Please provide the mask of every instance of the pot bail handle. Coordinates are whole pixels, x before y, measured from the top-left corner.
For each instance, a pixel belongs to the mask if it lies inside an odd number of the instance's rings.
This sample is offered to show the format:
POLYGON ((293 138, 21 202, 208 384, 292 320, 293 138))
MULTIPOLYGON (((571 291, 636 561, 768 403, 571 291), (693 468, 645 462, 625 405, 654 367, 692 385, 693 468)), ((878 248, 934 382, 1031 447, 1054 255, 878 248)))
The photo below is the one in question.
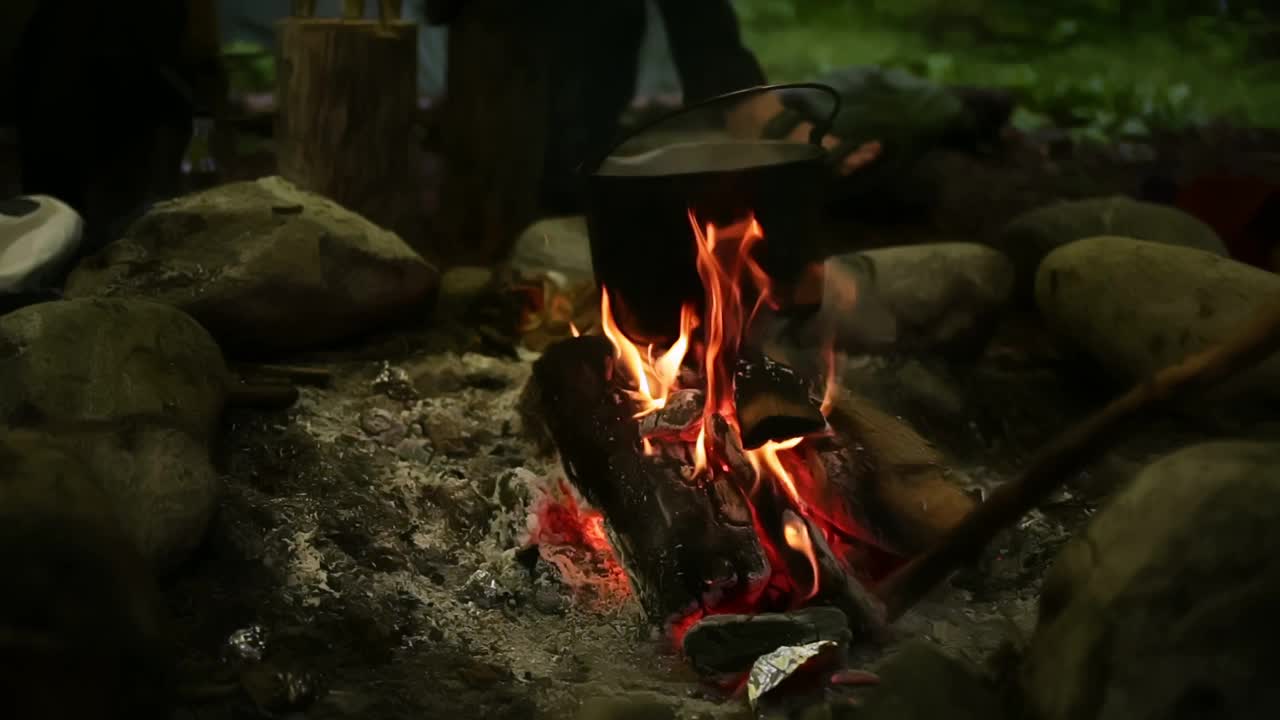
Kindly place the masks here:
POLYGON ((832 108, 824 119, 814 117, 815 113, 785 105, 764 127, 762 134, 765 139, 778 140, 786 138, 802 123, 809 122, 813 124, 808 137, 808 143, 821 146, 823 138, 830 133, 841 108, 840 94, 828 85, 816 83, 791 83, 767 87, 783 89, 818 89, 828 93, 832 98, 832 108))
MULTIPOLYGON (((580 170, 585 174, 596 172, 606 159, 619 148, 635 138, 679 116, 719 103, 756 94, 787 90, 816 90, 824 92, 831 97, 832 103, 830 111, 825 118, 813 120, 814 126, 809 135, 809 143, 820 146, 822 139, 830 132, 841 109, 841 95, 832 87, 823 83, 809 82, 798 82, 755 86, 717 95, 677 109, 639 127, 617 141, 598 157, 580 166, 580 170)), ((793 115, 797 118, 796 124, 806 119, 793 109, 787 107, 779 117, 793 115)))

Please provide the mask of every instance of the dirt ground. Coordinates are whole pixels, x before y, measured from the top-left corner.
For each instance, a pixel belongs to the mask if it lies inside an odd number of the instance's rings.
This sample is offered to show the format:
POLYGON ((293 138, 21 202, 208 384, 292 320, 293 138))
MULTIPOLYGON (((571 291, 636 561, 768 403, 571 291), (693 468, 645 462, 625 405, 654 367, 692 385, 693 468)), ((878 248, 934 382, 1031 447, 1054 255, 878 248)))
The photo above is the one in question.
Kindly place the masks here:
MULTIPOLYGON (((202 556, 167 586, 176 639, 186 660, 184 676, 216 678, 228 670, 229 638, 250 627, 263 630, 266 656, 280 668, 310 676, 319 696, 306 718, 566 718, 588 697, 625 695, 668 703, 684 718, 746 717, 746 703, 700 681, 587 551, 562 549, 574 559, 569 577, 525 542, 539 503, 563 476, 554 457, 542 457, 521 431, 516 405, 531 363, 477 329, 437 324, 430 330, 406 329, 360 343, 360 347, 299 360, 335 371, 332 388, 305 388, 297 406, 279 413, 232 412, 217 458, 225 479, 225 498, 202 556)), ((950 455, 975 493, 1010 479, 1033 450, 1069 421, 1105 401, 1111 387, 1074 366, 1028 323, 1013 317, 982 359, 958 365, 937 359, 852 358, 844 381, 913 425, 950 455), (938 381, 959 401, 941 404, 929 384, 938 381)), ((1060 198, 1137 191, 1153 172, 1181 178, 1221 167, 1274 171, 1275 134, 1207 131, 1158 141, 1145 149, 1120 147, 1063 155, 1019 142, 988 156, 941 154, 933 161, 944 179, 936 213, 911 223, 831 226, 832 249, 981 237, 1020 211, 1060 198)), ((962 573, 898 624, 900 638, 925 637, 980 664, 1005 644, 1017 645, 1033 626, 1038 582, 1058 546, 1085 522, 1111 487, 1159 452, 1210 432, 1204 422, 1166 417, 1141 437, 1103 459, 1004 537, 979 565, 962 573)), ((188 709, 186 718, 255 717, 248 704, 233 701, 188 709)), ((885 649, 855 642, 854 660, 871 664, 885 649)))
MULTIPOLYGON (((304 389, 300 403, 285 412, 237 411, 230 418, 217 456, 226 481, 225 498, 204 553, 168 590, 188 677, 215 677, 226 668, 229 638, 243 628, 262 628, 266 656, 284 670, 309 673, 321 695, 308 718, 568 718, 587 697, 657 698, 688 718, 745 717, 745 702, 699 680, 589 552, 571 549, 574 573, 567 576, 524 545, 543 492, 564 477, 554 458, 542 457, 521 432, 516 406, 531 363, 467 350, 466 330, 453 333, 397 334, 357 352, 305 359, 336 371, 333 387, 304 389)), ((927 365, 923 371, 952 379, 965 408, 960 418, 902 391, 919 370, 909 360, 853 359, 845 378, 883 406, 914 421, 955 458, 958 474, 976 493, 1009 479, 1030 450, 1095 401, 1064 383, 1040 357, 999 352, 963 373, 927 365)), ((1098 478, 1083 477, 1002 539, 980 565, 965 572, 897 624, 900 640, 923 636, 978 664, 1027 635, 1034 622, 1038 582, 1057 548, 1094 510, 1093 489, 1138 466, 1154 449, 1177 445, 1177 432, 1163 430, 1095 468, 1098 478)), ((249 706, 235 703, 190 709, 192 719, 254 717, 249 706)), ((886 649, 855 642, 854 661, 872 664, 886 649)))

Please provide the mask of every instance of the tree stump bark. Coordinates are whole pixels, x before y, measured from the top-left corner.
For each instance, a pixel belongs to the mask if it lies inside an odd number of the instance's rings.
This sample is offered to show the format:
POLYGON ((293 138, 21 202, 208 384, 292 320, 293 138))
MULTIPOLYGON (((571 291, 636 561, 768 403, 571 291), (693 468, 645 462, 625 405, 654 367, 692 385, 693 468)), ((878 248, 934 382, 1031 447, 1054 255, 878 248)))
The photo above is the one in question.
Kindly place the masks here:
POLYGON ((513 3, 508 0, 474 0, 460 6, 450 26, 447 57, 447 94, 439 118, 445 164, 438 232, 434 248, 443 264, 493 264, 506 258, 520 232, 536 218, 547 136, 549 44, 544 10, 539 3, 513 3))
POLYGON ((417 25, 409 22, 289 18, 278 24, 278 112, 276 132, 278 172, 297 186, 321 194, 387 228, 405 235, 416 215, 410 163, 414 119, 417 108, 417 25))

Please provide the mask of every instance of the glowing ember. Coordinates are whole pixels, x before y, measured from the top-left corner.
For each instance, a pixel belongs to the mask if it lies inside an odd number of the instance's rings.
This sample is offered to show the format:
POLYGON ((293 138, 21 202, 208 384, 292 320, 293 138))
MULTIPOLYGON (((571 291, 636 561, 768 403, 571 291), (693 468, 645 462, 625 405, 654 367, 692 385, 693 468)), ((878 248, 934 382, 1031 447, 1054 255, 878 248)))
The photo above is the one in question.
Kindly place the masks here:
POLYGON ((558 570, 561 580, 567 585, 577 590, 590 591, 598 602, 608 605, 616 605, 630 593, 625 572, 615 556, 607 536, 603 514, 583 506, 567 483, 561 482, 544 490, 532 505, 527 544, 537 547, 540 557, 558 570))
MULTIPOLYGON (((673 392, 680 389, 681 371, 687 360, 695 368, 704 399, 700 418, 689 431, 678 436, 642 437, 643 452, 651 455, 663 449, 693 462, 692 482, 704 482, 720 474, 733 472, 735 451, 755 475, 744 483, 759 537, 775 574, 764 591, 758 589, 748 596, 726 597, 716 608, 704 608, 672 625, 676 636, 707 612, 749 611, 767 604, 794 607, 816 597, 820 589, 820 566, 810 528, 817 528, 828 546, 860 541, 861 531, 844 518, 825 517, 821 509, 820 482, 807 460, 804 436, 771 441, 756 449, 741 450, 741 430, 735 406, 733 369, 753 321, 764 308, 777 309, 773 285, 752 253, 765 239, 764 230, 753 217, 729 226, 701 225, 691 211, 689 216, 697 246, 696 264, 705 292, 702 318, 691 304, 682 308, 679 336, 666 351, 639 347, 629 339, 616 322, 607 287, 601 290, 601 327, 614 349, 617 367, 629 386, 627 391, 638 407, 636 418, 661 410, 673 392), (812 579, 802 580, 791 576, 787 567, 802 567, 806 560, 812 579), (764 506, 773 517, 759 516, 764 506)), ((829 376, 821 410, 825 416, 835 398, 835 352, 828 346, 825 356, 829 376)))

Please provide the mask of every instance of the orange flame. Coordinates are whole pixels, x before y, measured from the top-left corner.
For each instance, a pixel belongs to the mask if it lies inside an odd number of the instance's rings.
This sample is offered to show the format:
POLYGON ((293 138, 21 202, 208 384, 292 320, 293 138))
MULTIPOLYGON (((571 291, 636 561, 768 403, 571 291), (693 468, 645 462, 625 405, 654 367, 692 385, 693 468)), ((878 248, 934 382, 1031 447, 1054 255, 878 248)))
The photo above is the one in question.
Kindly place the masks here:
POLYGON ((816 596, 819 589, 819 566, 807 524, 799 517, 789 511, 784 511, 783 528, 784 539, 788 546, 804 555, 809 562, 812 572, 812 582, 810 591, 804 600, 809 600, 816 596))
MULTIPOLYGON (((722 435, 717 435, 717 416, 727 424, 730 433, 740 434, 734 399, 733 370, 747 330, 763 306, 776 308, 771 280, 753 256, 753 249, 764 240, 764 232, 754 217, 729 226, 700 225, 692 210, 689 215, 696 245, 696 268, 704 288, 703 317, 691 303, 681 308, 680 334, 667 350, 655 356, 653 345, 643 350, 628 338, 617 323, 607 289, 601 288, 601 328, 612 344, 619 367, 629 376, 633 389, 627 391, 638 405, 637 418, 664 408, 671 393, 679 388, 680 370, 690 352, 694 329, 701 327, 700 363, 705 397, 692 449, 695 477, 709 477, 715 469, 728 469, 722 435)), ((754 473, 753 497, 767 477, 775 482, 790 509, 782 510, 782 539, 790 549, 806 556, 813 571, 813 584, 804 600, 812 599, 819 591, 819 568, 808 523, 802 516, 811 516, 813 509, 803 495, 789 466, 801 472, 795 451, 805 438, 799 437, 766 442, 762 447, 742 452, 754 473)), ((834 402, 837 382, 836 359, 832 344, 826 344, 827 386, 823 402, 824 415, 834 402)), ((644 436, 640 441, 645 454, 655 453, 654 440, 644 436)))
POLYGON ((638 346, 631 342, 617 325, 612 311, 607 288, 602 288, 601 311, 602 330, 613 346, 615 355, 636 386, 631 395, 641 406, 635 417, 641 417, 664 407, 671 392, 675 389, 681 367, 689 346, 690 336, 697 323, 697 312, 690 304, 682 308, 680 335, 670 348, 654 360, 652 344, 643 355, 638 346))
POLYGON ((834 406, 839 388, 839 366, 833 341, 829 338, 823 349, 826 368, 825 388, 821 406, 821 412, 824 417, 829 416, 831 410, 834 406))

